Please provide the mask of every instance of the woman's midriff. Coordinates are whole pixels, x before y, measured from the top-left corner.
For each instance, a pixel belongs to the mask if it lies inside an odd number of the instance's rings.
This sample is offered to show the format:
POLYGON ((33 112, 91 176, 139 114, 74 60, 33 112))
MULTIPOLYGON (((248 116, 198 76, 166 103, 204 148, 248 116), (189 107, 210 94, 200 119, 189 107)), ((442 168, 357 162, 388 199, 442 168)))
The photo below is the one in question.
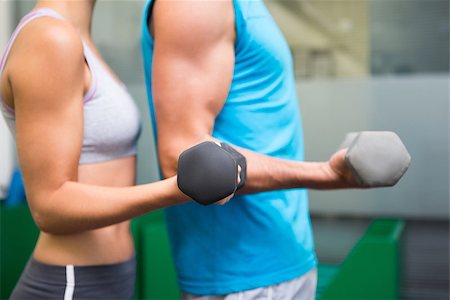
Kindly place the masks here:
MULTIPOLYGON (((134 253, 134 246, 132 237, 130 231, 130 220, 122 223, 106 227, 74 234, 64 235, 54 235, 41 232, 33 254, 34 259, 44 263, 59 265, 100 265, 117 263, 129 259, 134 253)), ((79 166, 78 181, 84 183, 103 186, 120 187, 131 186, 135 184, 136 157, 127 157, 111 161, 79 166)))

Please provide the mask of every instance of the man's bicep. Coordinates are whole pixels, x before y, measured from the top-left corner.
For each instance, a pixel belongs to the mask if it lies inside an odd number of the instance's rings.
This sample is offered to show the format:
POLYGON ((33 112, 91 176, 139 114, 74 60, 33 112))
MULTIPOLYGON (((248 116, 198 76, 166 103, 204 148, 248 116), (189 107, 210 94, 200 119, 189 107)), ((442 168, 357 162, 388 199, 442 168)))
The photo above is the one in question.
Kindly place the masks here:
POLYGON ((226 100, 230 88, 233 66, 233 56, 227 48, 222 51, 217 49, 222 55, 218 53, 204 53, 211 56, 196 60, 178 56, 167 51, 161 54, 155 53, 153 68, 153 76, 152 89, 158 129, 171 130, 180 133, 185 131, 189 134, 198 135, 211 134, 215 118, 222 108, 226 100), (224 58, 228 55, 228 59, 224 58))
MULTIPOLYGON (((215 6, 211 4, 205 7, 199 8, 204 15, 202 21, 181 13, 179 5, 171 11, 170 3, 165 6, 155 6, 155 41, 152 76, 152 89, 158 132, 158 143, 161 165, 165 174, 170 176, 175 170, 177 157, 183 150, 196 143, 206 139, 212 132, 215 119, 224 105, 230 89, 234 67, 234 23, 229 21, 225 12, 224 18, 216 17, 213 21, 211 16, 217 15, 222 4, 215 6), (176 16, 182 18, 177 21, 184 26, 169 26, 176 16)), ((234 14, 231 6, 229 13, 234 14)), ((194 5, 190 1, 188 5, 194 5)))

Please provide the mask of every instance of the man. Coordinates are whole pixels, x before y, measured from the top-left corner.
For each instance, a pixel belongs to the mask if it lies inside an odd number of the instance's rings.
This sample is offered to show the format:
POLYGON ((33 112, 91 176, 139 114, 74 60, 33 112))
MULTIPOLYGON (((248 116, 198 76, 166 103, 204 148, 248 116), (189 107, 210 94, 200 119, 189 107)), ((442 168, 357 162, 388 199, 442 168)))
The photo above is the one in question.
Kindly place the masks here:
POLYGON ((336 153, 327 163, 303 163, 303 136, 290 51, 281 33, 261 0, 179 1, 159 0, 148 2, 144 19, 143 48, 148 96, 156 134, 161 171, 165 177, 176 174, 178 156, 185 149, 204 140, 215 140, 228 143, 245 156, 247 163, 247 176, 245 187, 225 206, 203 206, 193 203, 167 209, 166 217, 179 283, 185 299, 275 299, 314 299, 317 276, 315 255, 308 208, 306 188, 326 189, 358 187, 344 161, 345 150, 336 153))

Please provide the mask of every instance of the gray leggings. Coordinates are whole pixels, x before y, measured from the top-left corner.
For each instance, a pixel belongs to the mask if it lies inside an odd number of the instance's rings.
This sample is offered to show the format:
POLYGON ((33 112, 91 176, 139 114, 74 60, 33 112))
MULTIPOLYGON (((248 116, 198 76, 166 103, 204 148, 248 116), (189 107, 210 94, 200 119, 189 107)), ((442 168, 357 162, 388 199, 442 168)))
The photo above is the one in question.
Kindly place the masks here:
POLYGON ((121 299, 119 300, 133 299, 134 293, 135 276, 136 266, 135 258, 134 256, 128 260, 117 264, 93 266, 66 266, 50 265, 39 262, 32 258, 28 262, 10 298, 12 300, 47 299, 62 299, 66 300, 79 299, 121 299))

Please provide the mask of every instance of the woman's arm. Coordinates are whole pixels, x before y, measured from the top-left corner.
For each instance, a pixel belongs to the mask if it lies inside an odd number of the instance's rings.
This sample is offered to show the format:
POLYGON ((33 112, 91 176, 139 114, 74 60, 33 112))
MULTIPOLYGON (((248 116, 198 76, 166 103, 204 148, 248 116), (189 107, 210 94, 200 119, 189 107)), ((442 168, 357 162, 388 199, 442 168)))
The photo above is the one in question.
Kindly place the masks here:
POLYGON ((14 55, 8 63, 8 78, 13 91, 16 116, 17 147, 28 200, 35 222, 41 230, 54 234, 68 234, 102 227, 117 223, 159 208, 181 203, 189 199, 178 190, 175 176, 160 182, 133 187, 103 187, 77 183, 78 167, 83 138, 83 86, 85 66, 82 44, 78 33, 72 28, 59 20, 43 18, 24 28, 15 44, 14 55))

